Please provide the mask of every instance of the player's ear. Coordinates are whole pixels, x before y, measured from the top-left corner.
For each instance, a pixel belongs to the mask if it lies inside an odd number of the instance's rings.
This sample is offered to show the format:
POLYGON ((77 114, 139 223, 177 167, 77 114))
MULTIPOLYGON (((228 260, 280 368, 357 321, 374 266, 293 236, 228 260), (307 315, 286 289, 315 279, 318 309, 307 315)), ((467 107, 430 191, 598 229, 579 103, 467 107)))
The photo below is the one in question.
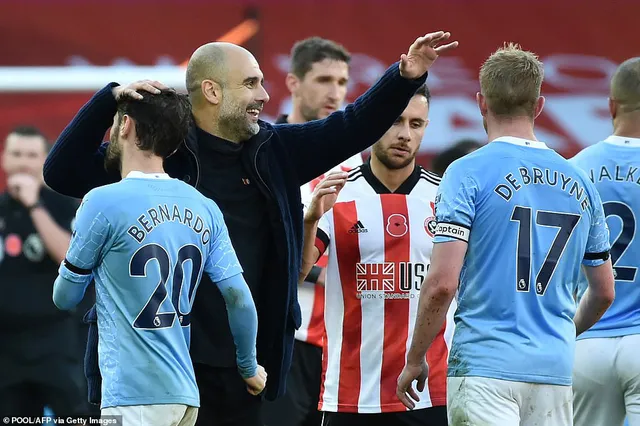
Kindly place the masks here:
POLYGON ((611 98, 610 97, 608 101, 609 107, 609 111, 612 118, 613 119, 615 119, 617 115, 617 105, 616 101, 611 98))
POLYGON ((285 82, 286 86, 290 93, 294 93, 297 91, 300 84, 300 79, 299 81, 298 77, 291 73, 286 74, 285 82))
POLYGON ((476 92, 476 101, 482 116, 486 116, 487 114, 487 106, 486 99, 480 92, 476 92))
POLYGON ((222 87, 216 82, 212 80, 203 80, 201 84, 201 90, 204 98, 210 103, 214 105, 219 105, 222 101, 222 87))
POLYGON ((536 102, 534 114, 534 119, 538 117, 542 111, 545 103, 545 98, 542 96, 540 96, 536 102))
POLYGON ((122 118, 120 127, 119 131, 122 138, 126 138, 129 136, 133 129, 134 125, 133 121, 130 116, 129 116, 125 114, 122 118))

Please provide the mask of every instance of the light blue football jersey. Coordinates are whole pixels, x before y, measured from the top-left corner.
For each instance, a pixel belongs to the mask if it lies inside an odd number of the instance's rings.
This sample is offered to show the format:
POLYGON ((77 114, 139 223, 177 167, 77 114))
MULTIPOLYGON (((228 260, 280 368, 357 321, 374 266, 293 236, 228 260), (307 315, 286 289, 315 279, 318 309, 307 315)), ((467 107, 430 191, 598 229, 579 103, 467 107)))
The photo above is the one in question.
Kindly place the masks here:
MULTIPOLYGON (((190 340, 190 312, 202 273, 207 273, 213 282, 219 282, 242 272, 218 206, 191 186, 162 174, 152 175, 133 172, 120 182, 96 188, 86 195, 78 211, 67 259, 73 267, 92 271, 95 279, 99 339, 98 348, 100 370, 102 377, 102 407, 172 403, 199 407, 199 393, 189 352, 190 340)), ((73 280, 73 273, 62 265, 60 275, 73 280)))
MULTIPOLYGON (((578 337, 579 339, 598 337, 615 337, 640 333, 640 275, 637 270, 640 263, 640 242, 636 237, 638 222, 640 218, 640 139, 626 138, 611 135, 606 140, 586 148, 569 161, 584 170, 595 184, 603 202, 607 223, 610 229, 611 259, 614 266, 615 286, 616 294, 614 302, 597 323, 578 337)), ((587 287, 586 277, 579 282, 578 297, 582 296, 587 287)))
POLYGON ((504 136, 452 163, 443 177, 436 200, 436 218, 438 222, 434 243, 442 243, 456 239, 469 241, 460 280, 454 335, 449 360, 449 377, 477 376, 523 382, 563 385, 571 385, 575 340, 575 326, 573 322, 576 306, 572 291, 580 275, 581 264, 594 266, 604 263, 608 255, 609 239, 600 199, 594 186, 584 173, 541 142, 504 136))

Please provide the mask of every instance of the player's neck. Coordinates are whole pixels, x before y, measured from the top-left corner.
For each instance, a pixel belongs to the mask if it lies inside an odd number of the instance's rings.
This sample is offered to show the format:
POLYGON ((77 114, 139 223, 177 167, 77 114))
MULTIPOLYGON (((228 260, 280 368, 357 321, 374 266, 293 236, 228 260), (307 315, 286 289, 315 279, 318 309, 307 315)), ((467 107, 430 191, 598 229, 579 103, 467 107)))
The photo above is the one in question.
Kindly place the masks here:
POLYGON ((287 117, 287 123, 292 124, 302 124, 307 122, 308 120, 305 119, 302 114, 299 108, 298 108, 294 105, 292 109, 292 111, 287 117))
POLYGON ((123 155, 123 159, 121 167, 121 177, 123 178, 127 176, 130 172, 135 171, 141 172, 147 174, 152 174, 165 173, 163 166, 163 159, 154 155, 147 155, 144 153, 137 153, 139 154, 127 155, 123 155))
POLYGON ((370 164, 372 173, 389 191, 394 192, 406 181, 413 172, 415 165, 415 160, 405 167, 400 169, 390 169, 381 163, 374 154, 372 154, 370 164))
POLYGON ((640 138, 640 122, 635 116, 633 120, 616 120, 614 123, 614 130, 613 134, 616 136, 632 138, 640 138))
POLYGON ((525 117, 518 117, 505 120, 497 120, 487 126, 488 141, 492 141, 498 138, 507 136, 520 138, 528 140, 537 141, 531 120, 525 117))

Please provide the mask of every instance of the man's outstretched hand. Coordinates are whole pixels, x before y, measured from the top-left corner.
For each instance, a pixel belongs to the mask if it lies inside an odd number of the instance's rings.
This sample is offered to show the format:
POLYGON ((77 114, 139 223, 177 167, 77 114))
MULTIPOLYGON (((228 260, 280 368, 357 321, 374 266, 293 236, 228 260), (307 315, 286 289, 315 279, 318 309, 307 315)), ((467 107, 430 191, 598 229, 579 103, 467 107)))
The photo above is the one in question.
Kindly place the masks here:
POLYGON ((459 45, 457 41, 442 45, 440 44, 450 39, 450 32, 438 31, 438 32, 430 33, 416 39, 406 54, 402 54, 399 67, 401 76, 408 79, 415 79, 424 75, 430 68, 439 56, 454 49, 459 45))

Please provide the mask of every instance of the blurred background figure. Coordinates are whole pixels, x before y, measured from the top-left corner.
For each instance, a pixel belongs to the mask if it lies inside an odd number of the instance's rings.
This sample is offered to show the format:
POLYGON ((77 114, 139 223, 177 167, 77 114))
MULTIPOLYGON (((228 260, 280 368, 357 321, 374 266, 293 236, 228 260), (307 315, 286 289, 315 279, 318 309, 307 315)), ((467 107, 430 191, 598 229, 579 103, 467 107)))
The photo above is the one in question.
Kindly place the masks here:
POLYGON ((432 171, 442 177, 450 164, 456 160, 474 151, 483 145, 474 139, 462 139, 449 148, 446 149, 435 156, 432 161, 431 170, 432 171))
POLYGON ((52 301, 52 288, 59 264, 63 259, 70 240, 70 232, 78 203, 54 192, 43 185, 42 168, 48 149, 48 141, 36 127, 24 126, 13 129, 6 138, 2 155, 2 168, 7 177, 6 189, 0 196, 0 342, 0 414, 14 416, 42 416, 47 405, 57 414, 86 413, 82 383, 82 373, 79 319, 71 313, 58 311, 52 301))

